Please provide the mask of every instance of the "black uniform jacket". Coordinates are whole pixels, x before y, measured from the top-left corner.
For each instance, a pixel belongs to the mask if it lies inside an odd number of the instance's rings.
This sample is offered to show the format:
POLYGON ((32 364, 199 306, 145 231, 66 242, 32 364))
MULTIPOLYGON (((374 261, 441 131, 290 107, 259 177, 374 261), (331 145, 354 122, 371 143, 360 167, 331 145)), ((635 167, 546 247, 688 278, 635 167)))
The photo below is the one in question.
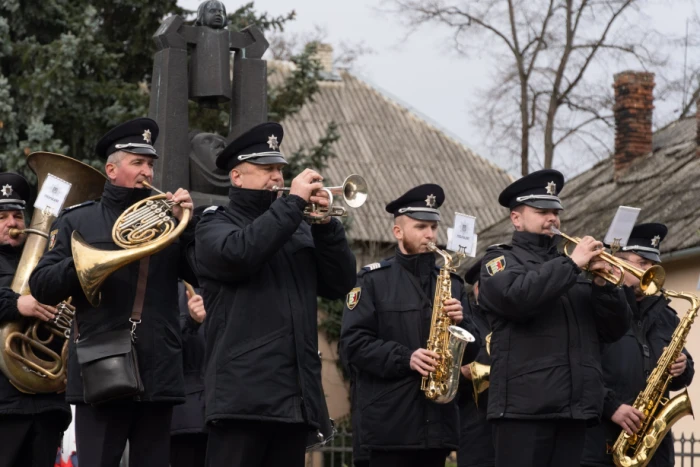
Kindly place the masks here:
POLYGON ((304 199, 293 195, 274 200, 274 193, 264 190, 250 190, 231 187, 229 207, 220 207, 204 213, 197 228, 196 263, 207 315, 205 325, 207 332, 205 390, 207 423, 222 419, 246 419, 298 423, 307 423, 317 429, 326 406, 321 382, 321 364, 318 354, 317 315, 317 295, 332 299, 341 298, 353 287, 356 268, 355 258, 348 245, 342 225, 336 218, 327 224, 310 225, 303 221, 304 199))
MULTIPOLYGON (((71 249, 71 233, 77 230, 88 244, 101 250, 121 250, 112 240, 112 226, 124 210, 136 202, 151 195, 150 190, 125 188, 113 185, 107 181, 100 202, 88 202, 63 212, 51 228, 56 240, 52 248, 44 254, 30 278, 30 287, 35 297, 42 303, 57 303, 72 295, 76 312, 69 351, 68 387, 66 393, 67 400, 72 403, 84 403, 82 380, 73 341, 77 330, 80 339, 92 338, 108 331, 131 328, 130 319, 136 295, 141 259, 119 269, 107 278, 101 288, 101 303, 96 307, 91 306, 83 294, 76 272, 71 249)), ((137 326, 135 343, 140 373, 145 389, 139 400, 179 403, 184 401, 184 385, 181 358, 181 343, 178 304, 178 276, 197 284, 186 259, 186 246, 193 240, 194 226, 193 221, 175 242, 148 258, 148 272, 141 324, 137 326)))
MULTIPOLYGON (((37 394, 33 395, 22 393, 11 384, 9 380, 4 374, 0 374, 0 415, 29 415, 47 412, 54 412, 63 419, 65 424, 64 429, 68 427, 71 419, 71 412, 69 406, 65 401, 65 394, 37 394)), ((17 301, 20 296, 9 288, 12 282, 22 251, 22 247, 16 248, 4 244, 0 249, 0 326, 12 322, 17 322, 23 319, 17 308, 17 301)), ((23 330, 30 324, 25 324, 23 330)), ((25 323, 32 323, 26 319, 25 323)))
POLYGON ((616 342, 629 328, 630 311, 622 289, 609 284, 597 286, 581 276, 580 270, 571 259, 558 253, 556 248, 559 238, 522 232, 514 232, 512 246, 502 245, 489 248, 482 262, 479 302, 489 320, 493 334, 491 342, 491 373, 489 395, 488 419, 574 419, 594 422, 601 416, 604 390, 600 356, 600 342, 616 342))
MULTIPOLYGON (((493 443, 491 423, 487 419, 488 397, 488 388, 478 395, 478 404, 474 401, 472 381, 463 378, 460 384, 459 398, 460 416, 460 442, 457 460, 459 467, 489 467, 495 465, 495 452, 493 443)), ((471 317, 479 332, 479 348, 475 361, 490 366, 490 358, 487 351, 486 338, 490 331, 488 321, 478 304, 471 302, 471 317)))
MULTIPOLYGON (((182 359, 184 372, 186 400, 185 404, 174 406, 171 425, 171 435, 198 433, 204 433, 205 428, 204 419, 204 375, 205 335, 205 326, 196 322, 190 315, 184 286, 181 282, 178 289, 179 297, 180 323, 182 342, 182 359)), ((195 289, 196 293, 201 293, 200 289, 195 289)))
MULTIPOLYGON (((361 415, 360 440, 363 448, 371 450, 438 449, 457 449, 459 442, 459 413, 456 399, 447 404, 438 404, 427 399, 421 389, 421 374, 410 369, 410 357, 415 350, 426 347, 430 331, 435 285, 438 271, 433 253, 403 255, 397 250, 395 258, 363 268, 358 274, 359 300, 351 310, 346 302, 340 344, 342 354, 357 371, 354 393, 361 415)), ((461 325, 478 339, 478 333, 469 317, 467 295, 460 277, 453 274, 451 278, 452 297, 460 299, 464 308, 464 320, 461 325)), ((465 351, 465 361, 472 361, 479 347, 471 342, 465 351)))
MULTIPOLYGON (((644 390, 649 372, 655 368, 664 348, 669 345, 672 336, 679 322, 679 318, 669 304, 669 300, 661 296, 646 297, 637 303, 632 289, 626 288, 634 316, 630 330, 617 342, 604 345, 602 352, 605 383, 605 400, 601 425, 588 428, 583 456, 582 464, 593 466, 613 466, 612 456, 606 453, 606 445, 613 446, 623 429, 610 419, 621 404, 632 405, 638 394, 644 390)), ((671 431, 664 438, 649 465, 653 467, 665 467, 674 465, 674 447, 671 431)), ((688 357, 686 370, 678 378, 673 378, 670 384, 670 390, 677 391, 691 384, 694 374, 694 364, 692 358, 684 348, 684 352, 688 357)), ((669 396, 669 390, 664 396, 669 396)))

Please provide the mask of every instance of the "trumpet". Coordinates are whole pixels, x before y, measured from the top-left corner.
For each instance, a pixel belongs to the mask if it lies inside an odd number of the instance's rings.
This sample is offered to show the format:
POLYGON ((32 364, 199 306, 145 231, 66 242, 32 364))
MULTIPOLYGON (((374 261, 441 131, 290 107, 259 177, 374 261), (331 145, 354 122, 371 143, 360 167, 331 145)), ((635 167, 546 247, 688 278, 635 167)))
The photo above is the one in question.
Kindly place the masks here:
MULTIPOLYGON (((304 211, 305 217, 312 223, 319 223, 331 216, 335 216, 342 217, 347 216, 347 211, 344 207, 334 205, 334 196, 342 195, 344 202, 350 207, 357 208, 363 205, 367 199, 368 195, 368 187, 367 183, 363 177, 356 174, 352 174, 347 177, 341 186, 331 187, 324 187, 319 189, 328 193, 329 201, 329 207, 323 208, 314 203, 309 203, 304 211)), ((283 187, 273 186, 272 192, 290 192, 290 187, 283 187)))
MULTIPOLYGON (((661 290, 664 284, 666 275, 665 271, 660 265, 655 265, 644 271, 631 265, 624 261, 606 252, 602 252, 599 256, 602 260, 608 263, 615 269, 620 271, 619 275, 605 271, 591 271, 591 273, 598 276, 619 287, 623 285, 625 274, 630 274, 640 280, 639 286, 641 290, 645 295, 650 296, 655 294, 661 290)), ((564 255, 571 257, 567 247, 571 244, 579 244, 581 239, 578 237, 571 237, 563 233, 556 228, 552 226, 551 231, 567 240, 563 247, 564 255)), ((586 267, 582 269, 588 270, 586 267)))

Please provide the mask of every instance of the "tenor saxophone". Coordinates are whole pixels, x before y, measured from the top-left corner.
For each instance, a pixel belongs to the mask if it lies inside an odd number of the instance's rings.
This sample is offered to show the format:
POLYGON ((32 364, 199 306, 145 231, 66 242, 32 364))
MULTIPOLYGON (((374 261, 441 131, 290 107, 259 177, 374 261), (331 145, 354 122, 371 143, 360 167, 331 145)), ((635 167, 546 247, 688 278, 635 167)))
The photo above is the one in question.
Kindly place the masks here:
POLYGON ((664 437, 671 428, 678 420, 687 415, 692 415, 692 409, 689 396, 686 389, 671 399, 664 396, 672 379, 670 372, 671 367, 682 351, 692 324, 697 314, 700 301, 695 295, 663 290, 665 296, 689 301, 691 306, 688 312, 680 322, 673 334, 671 341, 661 356, 656 367, 648 378, 646 387, 638 396, 632 406, 646 415, 638 433, 631 436, 622 431, 613 447, 613 459, 616 466, 621 467, 644 467, 648 465, 664 437))
MULTIPOLYGON (((450 272, 454 272, 456 267, 450 254, 437 248, 432 242, 428 244, 430 250, 439 254, 444 258, 444 264, 439 272, 436 284, 430 332, 426 349, 436 353, 439 357, 435 370, 422 378, 421 389, 429 400, 442 404, 450 403, 455 397, 458 387, 462 357, 467 343, 475 340, 471 334, 462 328, 453 325, 451 319, 444 310, 444 301, 451 298, 451 283, 450 272)), ((457 253, 457 265, 464 253, 457 253)))

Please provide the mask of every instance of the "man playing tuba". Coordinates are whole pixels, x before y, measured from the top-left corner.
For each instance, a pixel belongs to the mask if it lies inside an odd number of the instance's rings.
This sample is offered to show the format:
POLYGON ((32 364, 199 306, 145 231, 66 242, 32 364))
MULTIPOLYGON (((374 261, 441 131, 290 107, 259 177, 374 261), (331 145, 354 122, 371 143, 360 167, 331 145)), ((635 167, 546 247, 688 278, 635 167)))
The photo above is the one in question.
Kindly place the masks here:
MULTIPOLYGON (((76 311, 72 329, 66 399, 76 406, 76 441, 80 464, 85 466, 118 467, 127 439, 130 447, 130 467, 168 467, 172 405, 185 401, 177 295, 179 277, 191 282, 196 281, 186 259, 186 246, 193 240, 194 222, 190 223, 179 238, 162 250, 118 269, 104 281, 98 306, 91 305, 81 286, 72 251, 71 236, 77 231, 89 245, 102 250, 121 250, 114 242, 113 227, 118 217, 133 204, 152 195, 144 183, 152 183, 154 162, 159 158, 152 146, 158 136, 158 125, 149 118, 139 118, 114 127, 97 143, 96 153, 106 160, 105 170, 107 178, 101 200, 87 202, 65 209, 52 227, 48 249, 30 277, 30 287, 39 301, 55 304, 72 295, 76 311), (119 372, 102 367, 108 360, 119 365, 119 372)), ((179 221, 193 204, 187 190, 179 189, 173 194, 167 193, 167 198, 175 203, 171 215, 179 221)), ((98 270, 102 258, 96 258, 98 270)))
MULTIPOLYGON (((0 460, 0 467, 23 466, 49 467, 54 465, 57 451, 63 433, 70 423, 71 412, 63 394, 28 394, 18 390, 5 375, 0 374, 0 438, 3 444, 0 460)), ((12 173, 0 173, 0 288, 0 325, 26 317, 48 321, 54 318, 56 311, 54 307, 41 304, 31 295, 21 296, 10 289, 26 238, 24 234, 11 236, 10 229, 25 230, 24 210, 30 194, 29 184, 22 176, 12 173)))

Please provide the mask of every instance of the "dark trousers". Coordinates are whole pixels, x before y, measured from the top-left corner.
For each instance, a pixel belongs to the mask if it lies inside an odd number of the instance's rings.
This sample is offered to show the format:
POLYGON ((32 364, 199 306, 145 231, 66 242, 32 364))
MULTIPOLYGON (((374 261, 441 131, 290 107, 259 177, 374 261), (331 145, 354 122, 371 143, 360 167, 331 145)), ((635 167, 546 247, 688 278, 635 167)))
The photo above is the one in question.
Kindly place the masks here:
POLYGON ((2 446, 0 450, 0 467, 50 467, 54 466, 62 437, 65 415, 50 412, 36 415, 0 415, 0 438, 2 446))
POLYGON ((393 451, 371 451, 370 456, 369 467, 444 467, 448 451, 437 449, 429 450, 415 450, 393 451))
POLYGON ((129 442, 129 467, 169 467, 170 431, 172 412, 172 405, 142 402, 121 402, 96 407, 82 404, 76 406, 76 438, 78 458, 80 466, 93 467, 118 467, 128 439, 129 442))
POLYGON ((207 444, 207 435, 204 433, 194 433, 190 434, 171 435, 170 448, 170 467, 204 467, 205 463, 207 444))
POLYGON ((310 428, 305 424, 294 424, 241 420, 235 421, 221 421, 209 427, 206 461, 207 467, 303 467, 305 459, 306 440, 310 428))
POLYGON ((496 453, 496 467, 568 467, 580 465, 585 438, 586 425, 584 421, 576 420, 499 420, 493 422, 494 445, 496 453))

